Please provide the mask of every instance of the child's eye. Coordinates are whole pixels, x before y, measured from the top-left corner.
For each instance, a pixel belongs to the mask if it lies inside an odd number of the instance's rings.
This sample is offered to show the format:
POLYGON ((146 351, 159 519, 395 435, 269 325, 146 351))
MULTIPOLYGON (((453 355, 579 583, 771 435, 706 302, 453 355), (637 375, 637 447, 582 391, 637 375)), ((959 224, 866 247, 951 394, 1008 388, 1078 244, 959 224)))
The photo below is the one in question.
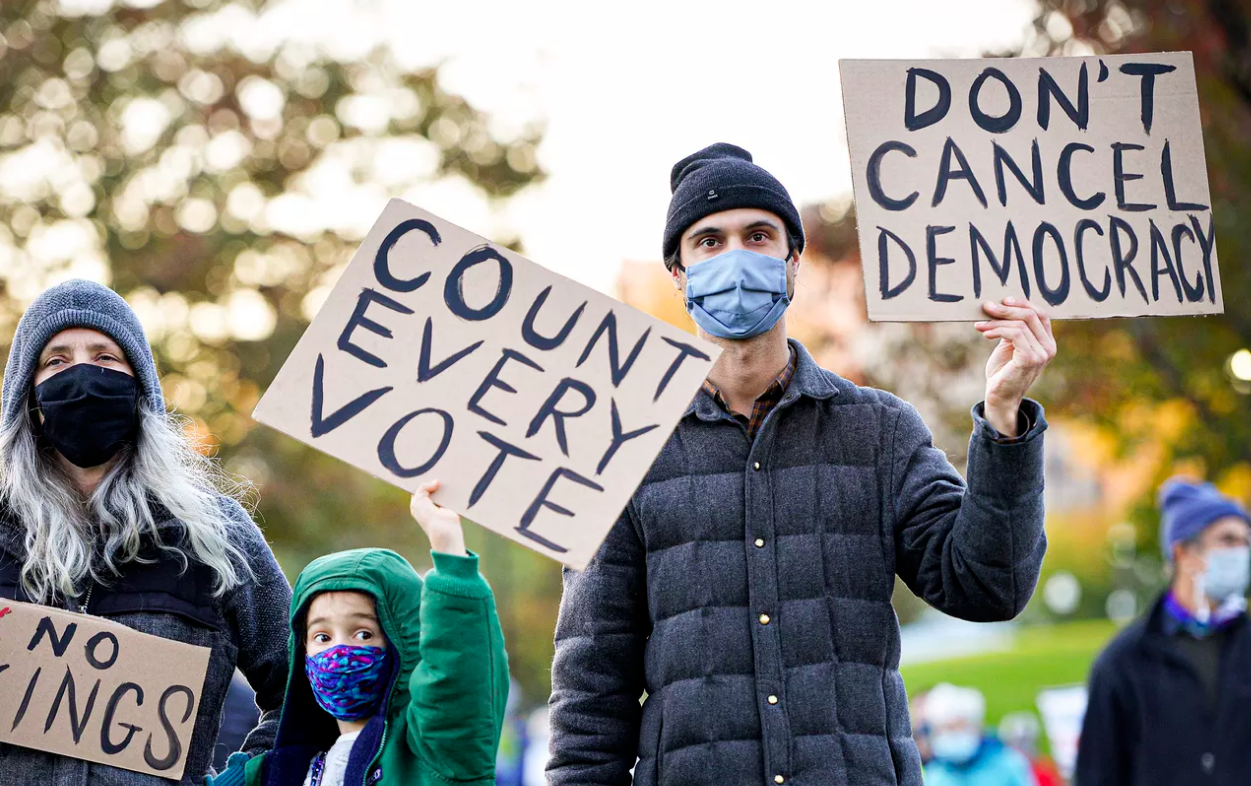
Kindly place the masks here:
POLYGON ((373 636, 372 632, 363 630, 356 633, 356 638, 363 641, 371 640, 373 636))
POLYGON ((324 633, 313 634, 312 641, 319 644, 329 642, 329 636, 324 633))

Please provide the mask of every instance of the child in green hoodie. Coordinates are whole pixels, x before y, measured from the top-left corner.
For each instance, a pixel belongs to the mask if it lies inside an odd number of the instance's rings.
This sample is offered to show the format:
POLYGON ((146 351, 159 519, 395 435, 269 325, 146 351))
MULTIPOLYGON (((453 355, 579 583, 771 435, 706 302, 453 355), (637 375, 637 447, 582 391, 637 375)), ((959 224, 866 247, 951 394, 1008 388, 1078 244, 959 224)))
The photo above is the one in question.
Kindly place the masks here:
POLYGON ((477 557, 466 551, 459 515, 435 505, 430 497, 439 482, 425 483, 412 498, 411 512, 431 541, 434 568, 422 579, 404 558, 386 549, 360 549, 327 555, 311 562, 296 580, 291 611, 290 669, 284 706, 274 749, 249 761, 244 754, 234 754, 226 771, 208 780, 209 786, 414 786, 449 783, 491 786, 508 690, 507 658, 491 589, 477 570, 477 557))

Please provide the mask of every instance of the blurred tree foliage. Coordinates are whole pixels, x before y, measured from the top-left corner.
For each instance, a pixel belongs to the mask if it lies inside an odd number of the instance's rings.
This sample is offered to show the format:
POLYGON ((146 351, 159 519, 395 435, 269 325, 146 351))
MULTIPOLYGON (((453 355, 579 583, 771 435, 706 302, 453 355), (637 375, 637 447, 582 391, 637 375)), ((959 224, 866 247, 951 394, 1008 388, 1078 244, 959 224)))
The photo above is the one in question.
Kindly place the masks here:
POLYGON ((1244 215, 1251 200, 1251 20, 1251 7, 1243 0, 1042 0, 1033 29, 1020 50, 1009 54, 1025 56, 1182 51, 1193 52, 1213 207, 1225 313, 1217 317, 1108 320, 1064 323, 1058 333, 1062 351, 1053 365, 1049 404, 1064 415, 1094 423, 1117 438, 1120 455, 1149 454, 1154 464, 1154 482, 1144 492, 1134 514, 1141 548, 1154 553, 1157 535, 1153 495, 1155 484, 1177 470, 1213 478, 1228 491, 1246 498, 1251 492, 1251 383, 1237 377, 1231 360, 1236 352, 1251 347, 1251 315, 1243 296, 1251 297, 1251 276, 1245 263, 1251 253, 1251 226, 1244 215))
MULTIPOLYGON (((0 336, 7 341, 25 305, 48 285, 79 275, 110 284, 137 308, 150 335, 170 405, 190 417, 231 470, 253 480, 260 489, 258 516, 291 577, 314 555, 364 544, 396 548, 420 566, 429 563, 426 541, 408 515, 405 494, 251 421, 249 414, 387 199, 450 180, 494 203, 543 177, 534 159, 541 128, 503 129, 457 94, 442 89, 437 69, 406 70, 385 46, 345 60, 315 44, 284 39, 261 3, 244 0, 4 0, 0 9, 0 336)), ((553 617, 560 593, 559 566, 509 542, 475 531, 469 536, 498 592, 515 673, 530 698, 546 699, 553 617)))

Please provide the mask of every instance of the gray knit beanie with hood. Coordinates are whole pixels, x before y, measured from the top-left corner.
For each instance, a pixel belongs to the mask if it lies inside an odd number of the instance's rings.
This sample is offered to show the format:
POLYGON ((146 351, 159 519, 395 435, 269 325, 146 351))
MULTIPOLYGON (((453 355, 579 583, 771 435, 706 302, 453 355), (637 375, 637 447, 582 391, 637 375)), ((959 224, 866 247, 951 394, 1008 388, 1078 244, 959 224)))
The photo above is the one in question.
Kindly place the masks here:
POLYGON ((153 354, 139 319, 127 302, 113 290, 92 281, 75 279, 57 285, 43 292, 27 309, 18 324, 5 368, 0 405, 0 427, 7 428, 12 425, 28 402, 31 383, 42 349, 55 334, 70 328, 90 328, 106 334, 120 345, 136 376, 142 396, 154 412, 165 412, 164 400, 153 354))

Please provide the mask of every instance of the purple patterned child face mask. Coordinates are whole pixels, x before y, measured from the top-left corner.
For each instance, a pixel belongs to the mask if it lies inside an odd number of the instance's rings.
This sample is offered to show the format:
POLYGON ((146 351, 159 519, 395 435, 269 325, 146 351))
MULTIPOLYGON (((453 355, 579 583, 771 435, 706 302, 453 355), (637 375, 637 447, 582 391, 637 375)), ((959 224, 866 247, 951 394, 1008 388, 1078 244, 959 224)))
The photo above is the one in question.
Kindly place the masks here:
POLYGON ((337 645, 314 655, 306 655, 305 672, 317 703, 338 721, 357 721, 374 716, 379 710, 388 687, 388 649, 381 647, 367 646, 337 645))

